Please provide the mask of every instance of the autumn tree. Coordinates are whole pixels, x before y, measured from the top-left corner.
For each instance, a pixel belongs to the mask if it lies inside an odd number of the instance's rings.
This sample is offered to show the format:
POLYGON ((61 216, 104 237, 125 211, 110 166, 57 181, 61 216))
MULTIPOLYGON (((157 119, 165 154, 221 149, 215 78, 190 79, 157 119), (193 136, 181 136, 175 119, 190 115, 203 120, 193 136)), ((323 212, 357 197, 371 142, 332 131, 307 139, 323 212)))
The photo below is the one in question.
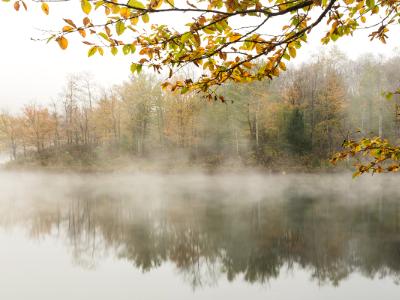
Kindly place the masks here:
POLYGON ((22 126, 20 119, 6 112, 0 113, 0 132, 4 137, 7 141, 11 154, 12 159, 17 159, 17 153, 20 140, 22 133, 22 126))
POLYGON ((93 110, 93 121, 95 125, 96 139, 97 141, 101 141, 103 143, 114 144, 118 143, 121 136, 121 123, 122 103, 113 92, 107 94, 105 93, 96 104, 96 109, 93 110))
MULTIPOLYGON (((324 45, 343 36, 348 35, 361 28, 369 28, 371 40, 377 39, 385 43, 390 29, 397 24, 400 19, 398 12, 400 3, 396 1, 384 0, 321 0, 276 0, 270 1, 252 0, 234 1, 211 0, 188 2, 169 0, 147 0, 143 2, 136 0, 80 0, 81 10, 87 15, 81 20, 65 19, 65 26, 57 33, 50 36, 48 40, 55 40, 63 50, 68 47, 69 35, 78 34, 88 46, 88 57, 97 54, 103 55, 106 49, 114 55, 121 53, 132 56, 131 72, 138 73, 145 67, 159 73, 165 70, 170 78, 183 67, 191 65, 201 68, 199 74, 182 80, 165 81, 162 87, 186 93, 190 90, 204 91, 209 99, 219 97, 224 102, 224 97, 218 94, 217 87, 227 82, 249 82, 278 76, 282 70, 287 70, 284 62, 296 57, 297 50, 308 41, 308 37, 315 27, 322 27, 326 32, 321 41, 324 45), (163 20, 165 24, 157 24, 161 17, 168 14, 173 21, 163 20), (284 24, 278 30, 277 24, 284 24), (182 24, 176 24, 178 20, 182 20, 182 24), (254 63, 261 60, 259 64, 254 63)), ((27 3, 22 0, 7 1, 13 3, 14 10, 27 9, 27 3)), ((49 1, 41 1, 42 10, 46 14, 50 13, 49 1)), ((389 98, 400 92, 395 91, 387 94, 389 98)))
POLYGON ((163 141, 163 112, 160 105, 161 91, 155 82, 146 76, 143 76, 139 78, 132 78, 132 80, 123 84, 119 88, 119 92, 124 112, 122 117, 125 121, 124 125, 126 134, 125 135, 126 139, 130 142, 130 146, 133 153, 144 155, 147 145, 148 137, 152 119, 150 114, 156 110, 157 111, 159 138, 163 141))
MULTIPOLYGON (((395 67, 389 68, 396 58, 365 64, 364 56, 348 64, 348 59, 329 55, 322 55, 309 62, 296 66, 273 81, 259 81, 239 85, 232 83, 222 86, 218 92, 225 98, 223 103, 220 99, 207 101, 196 93, 182 93, 161 89, 159 79, 143 73, 111 88, 91 89, 92 97, 88 97, 85 75, 69 76, 64 90, 55 101, 46 106, 32 105, 14 114, 5 114, 0 141, 11 153, 15 152, 18 160, 26 159, 30 162, 40 159, 50 164, 54 163, 86 165, 118 158, 120 162, 127 158, 140 159, 144 156, 155 162, 167 161, 173 166, 175 161, 214 167, 223 163, 229 165, 264 166, 276 170, 291 168, 317 167, 323 164, 333 152, 338 150, 344 139, 354 140, 360 136, 359 129, 362 108, 371 100, 355 92, 352 83, 359 87, 360 78, 354 79, 354 72, 359 74, 379 72, 383 87, 394 86, 398 80, 394 73, 395 67)), ((395 101, 384 101, 380 106, 380 98, 375 99, 371 108, 371 124, 376 131, 379 127, 379 114, 383 116, 382 131, 385 138, 396 140, 397 113, 395 101)), ((361 76, 367 94, 375 95, 376 76, 361 76)), ((377 142, 371 132, 369 138, 377 142)))
MULTIPOLYGON (((171 77, 178 70, 187 65, 193 65, 202 68, 202 76, 174 82, 165 82, 164 85, 185 92, 191 89, 206 91, 227 81, 245 82, 278 76, 281 70, 286 70, 284 61, 296 57, 297 50, 308 40, 308 36, 315 27, 319 25, 327 30, 321 41, 325 44, 342 36, 352 34, 355 30, 365 27, 371 29, 370 37, 385 42, 390 27, 397 23, 398 17, 397 12, 399 3, 395 1, 379 1, 329 0, 317 1, 309 0, 239 1, 229 0, 182 2, 176 3, 172 0, 148 0, 144 2, 137 0, 122 1, 114 0, 80 0, 81 9, 87 16, 80 20, 65 19, 66 24, 59 33, 50 36, 49 40, 55 40, 63 50, 68 47, 68 39, 71 34, 78 34, 89 47, 88 55, 103 54, 106 49, 115 55, 121 53, 132 56, 131 72, 140 72, 144 66, 159 72, 167 68, 171 77), (166 13, 173 18, 162 19, 165 24, 156 24, 166 13), (263 62, 256 67, 254 62, 261 58, 263 62), (182 24, 177 24, 177 20, 182 20, 182 24), (244 22, 247 26, 240 26, 244 22), (282 28, 276 25, 283 24, 282 28)), ((16 10, 27 7, 23 0, 12 1, 16 10)), ((46 15, 50 10, 47 1, 42 1, 41 6, 46 15)))
POLYGON ((46 146, 51 140, 51 133, 54 129, 54 121, 51 116, 47 108, 34 104, 28 104, 23 109, 24 121, 24 125, 27 129, 27 134, 30 145, 36 147, 36 149, 39 154, 44 150, 46 146))

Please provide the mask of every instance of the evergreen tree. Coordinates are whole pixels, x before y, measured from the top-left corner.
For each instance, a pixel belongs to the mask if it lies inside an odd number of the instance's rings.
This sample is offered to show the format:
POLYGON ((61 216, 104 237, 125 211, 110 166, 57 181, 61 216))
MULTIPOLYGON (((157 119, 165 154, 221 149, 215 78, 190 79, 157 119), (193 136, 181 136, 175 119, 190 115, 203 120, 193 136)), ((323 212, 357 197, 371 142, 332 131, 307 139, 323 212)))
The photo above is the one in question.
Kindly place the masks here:
POLYGON ((289 147, 290 151, 295 154, 299 154, 301 155, 305 153, 310 150, 310 141, 306 133, 305 129, 305 125, 303 113, 299 108, 295 108, 289 112, 288 122, 285 130, 285 134, 289 147))

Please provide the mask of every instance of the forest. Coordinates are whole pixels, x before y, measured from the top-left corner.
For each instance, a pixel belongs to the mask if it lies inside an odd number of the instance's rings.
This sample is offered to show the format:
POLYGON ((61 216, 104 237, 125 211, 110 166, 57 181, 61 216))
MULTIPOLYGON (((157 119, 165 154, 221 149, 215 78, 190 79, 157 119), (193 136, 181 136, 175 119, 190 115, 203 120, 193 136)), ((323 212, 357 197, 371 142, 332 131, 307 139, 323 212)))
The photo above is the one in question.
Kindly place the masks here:
POLYGON ((339 151, 344 140, 349 138, 381 136, 395 143, 400 131, 400 100, 396 94, 391 100, 385 97, 384 92, 397 89, 400 77, 397 67, 400 62, 400 52, 396 52, 389 58, 368 54, 353 60, 334 47, 329 50, 321 51, 306 63, 288 66, 288 70, 272 81, 266 79, 242 85, 231 83, 220 86, 217 90, 219 97, 208 99, 196 92, 173 91, 161 87, 162 79, 146 73, 133 76, 125 82, 110 88, 99 86, 90 74, 77 74, 68 76, 64 90, 48 105, 49 101, 33 102, 14 114, 3 111, 0 116, 0 137, 2 149, 10 154, 9 166, 45 166, 91 168, 121 168, 131 165, 142 166, 144 160, 154 168, 173 168, 193 166, 211 169, 219 167, 256 167, 273 171, 318 170, 331 168, 328 160, 335 152, 339 151))

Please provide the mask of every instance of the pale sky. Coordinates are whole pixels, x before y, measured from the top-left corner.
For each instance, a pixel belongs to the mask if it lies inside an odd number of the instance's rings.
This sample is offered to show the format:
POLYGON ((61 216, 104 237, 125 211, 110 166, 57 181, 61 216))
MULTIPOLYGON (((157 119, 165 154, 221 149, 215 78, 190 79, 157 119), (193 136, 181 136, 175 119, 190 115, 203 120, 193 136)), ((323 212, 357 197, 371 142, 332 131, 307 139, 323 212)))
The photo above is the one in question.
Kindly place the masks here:
MULTIPOLYGON (((13 10, 12 5, 0 3, 0 28, 1 36, 0 59, 0 108, 15 111, 23 105, 30 102, 47 103, 56 98, 65 83, 65 79, 68 74, 87 71, 93 74, 97 82, 102 85, 109 86, 119 83, 128 78, 130 61, 128 57, 106 55, 102 57, 96 55, 90 58, 87 57, 87 47, 81 43, 78 39, 70 41, 70 45, 66 51, 62 51, 55 42, 48 44, 30 39, 34 37, 41 37, 43 33, 39 29, 60 29, 64 24, 62 18, 79 19, 80 6, 79 1, 51 4, 51 12, 48 17, 42 13, 39 6, 31 4, 28 12, 21 11, 18 13, 13 10)), ((379 54, 389 55, 399 44, 399 32, 390 34, 388 44, 384 45, 379 42, 370 42, 366 31, 357 33, 354 37, 347 37, 338 40, 335 44, 351 58, 355 58, 361 54, 368 52, 379 54)), ((297 61, 303 61, 315 53, 320 46, 320 39, 324 33, 320 31, 315 31, 310 37, 309 44, 298 51, 297 61)), ((170 22, 174 18, 159 15, 158 23, 170 22)))

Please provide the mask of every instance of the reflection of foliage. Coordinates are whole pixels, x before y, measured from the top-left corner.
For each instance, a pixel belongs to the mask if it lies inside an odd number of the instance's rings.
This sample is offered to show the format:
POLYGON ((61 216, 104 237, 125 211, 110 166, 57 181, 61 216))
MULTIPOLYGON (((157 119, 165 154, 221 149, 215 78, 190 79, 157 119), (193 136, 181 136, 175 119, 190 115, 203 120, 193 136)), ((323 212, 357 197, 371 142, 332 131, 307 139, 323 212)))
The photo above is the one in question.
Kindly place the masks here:
POLYGON ((45 206, 37 206, 22 221, 29 225, 35 238, 49 234, 58 228, 60 237, 67 239, 77 263, 82 263, 86 267, 92 267, 99 257, 108 251, 132 263, 137 268, 147 272, 170 261, 194 288, 207 284, 214 284, 222 274, 230 281, 240 276, 250 283, 263 282, 279 277, 283 269, 303 268, 309 272, 312 278, 320 283, 328 282, 337 285, 353 272, 359 272, 368 277, 381 276, 391 276, 398 279, 400 272, 399 242, 395 238, 400 228, 400 203, 385 197, 368 205, 344 206, 334 202, 329 194, 326 200, 290 193, 287 201, 240 201, 229 192, 218 190, 202 194, 186 191, 169 198, 144 202, 142 196, 132 200, 132 195, 111 193, 92 193, 88 190, 78 190, 70 198, 58 203, 50 202, 45 206))

